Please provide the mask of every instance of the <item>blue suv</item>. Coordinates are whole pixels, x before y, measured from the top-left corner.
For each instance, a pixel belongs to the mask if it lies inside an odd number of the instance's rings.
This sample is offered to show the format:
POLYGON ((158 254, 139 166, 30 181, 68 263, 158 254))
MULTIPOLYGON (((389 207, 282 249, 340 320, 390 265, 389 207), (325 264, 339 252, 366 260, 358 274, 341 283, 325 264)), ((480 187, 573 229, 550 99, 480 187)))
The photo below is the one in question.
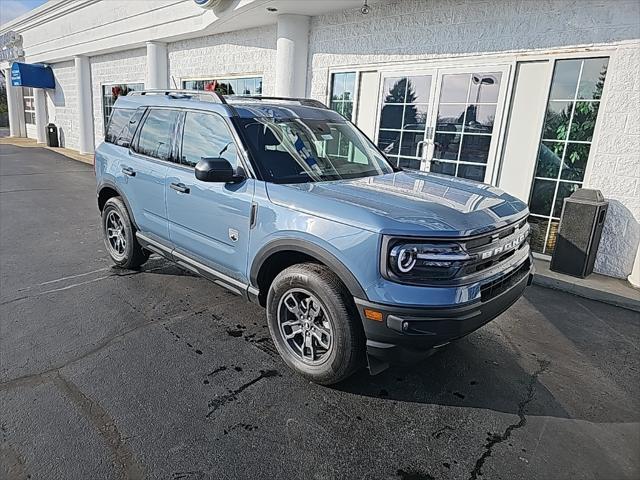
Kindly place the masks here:
POLYGON ((502 313, 521 296, 533 273, 528 238, 527 205, 494 187, 457 178, 395 168, 369 139, 345 118, 312 99, 223 97, 213 92, 170 91, 137 91, 116 101, 103 144, 96 150, 97 195, 107 249, 114 263, 124 268, 138 268, 154 252, 266 308, 269 331, 283 359, 290 367, 316 383, 331 384, 344 379, 367 361, 372 374, 395 362, 414 362, 475 330, 502 313))

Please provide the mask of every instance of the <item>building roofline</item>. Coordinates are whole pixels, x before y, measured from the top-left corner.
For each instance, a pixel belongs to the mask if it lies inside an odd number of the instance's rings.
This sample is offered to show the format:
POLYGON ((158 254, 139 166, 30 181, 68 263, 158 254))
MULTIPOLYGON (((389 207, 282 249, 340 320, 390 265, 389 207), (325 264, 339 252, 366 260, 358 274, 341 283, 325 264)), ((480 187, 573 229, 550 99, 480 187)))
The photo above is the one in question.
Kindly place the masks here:
POLYGON ((71 2, 67 0, 48 0, 46 3, 26 13, 3 25, 0 29, 0 35, 9 31, 15 31, 19 33, 22 30, 34 27, 44 22, 49 21, 58 17, 80 9, 97 2, 101 0, 75 0, 71 2))

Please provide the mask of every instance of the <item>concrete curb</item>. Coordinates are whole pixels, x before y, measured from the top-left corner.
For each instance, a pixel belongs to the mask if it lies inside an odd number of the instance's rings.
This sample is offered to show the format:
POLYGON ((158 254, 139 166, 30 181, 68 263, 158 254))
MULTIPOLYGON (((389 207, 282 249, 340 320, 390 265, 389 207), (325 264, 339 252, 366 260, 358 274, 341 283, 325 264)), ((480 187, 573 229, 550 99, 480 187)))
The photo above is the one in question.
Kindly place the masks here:
POLYGON ((548 288, 559 290, 578 296, 634 311, 640 312, 640 290, 632 289, 637 292, 637 298, 629 297, 587 286, 577 284, 572 281, 550 276, 544 274, 536 273, 533 279, 533 284, 548 288))

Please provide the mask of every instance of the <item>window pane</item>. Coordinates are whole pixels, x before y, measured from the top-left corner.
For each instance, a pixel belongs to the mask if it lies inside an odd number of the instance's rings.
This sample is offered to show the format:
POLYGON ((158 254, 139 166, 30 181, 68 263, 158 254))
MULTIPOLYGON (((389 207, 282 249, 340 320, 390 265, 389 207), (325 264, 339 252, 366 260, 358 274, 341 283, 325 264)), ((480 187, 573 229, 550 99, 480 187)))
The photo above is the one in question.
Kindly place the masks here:
POLYGON ((468 105, 465 120, 465 132, 492 133, 494 120, 495 118, 496 106, 490 105, 468 105))
POLYGON ((402 142, 400 154, 404 156, 409 156, 413 157, 417 156, 416 154, 417 144, 424 140, 424 132, 410 132, 404 131, 402 137, 402 142))
POLYGON ((593 136, 599 105, 600 102, 576 102, 576 106, 571 124, 571 128, 569 136, 569 140, 582 141, 591 141, 593 136))
POLYGON ((420 168, 420 160, 412 159, 411 159, 400 157, 398 165, 399 167, 417 170, 420 168))
POLYGON ((343 114, 347 119, 352 120, 353 116, 353 102, 343 102, 343 114))
POLYGON ((344 89, 343 100, 349 100, 353 101, 354 97, 355 83, 355 77, 356 77, 355 73, 345 73, 344 76, 344 89))
POLYGON ((460 154, 460 161, 464 161, 478 163, 487 163, 491 140, 491 136, 483 135, 469 135, 465 134, 463 137, 462 146, 460 154))
POLYGON ((331 102, 331 109, 337 112, 338 113, 343 114, 343 110, 344 102, 331 102))
POLYGON ((378 146, 385 154, 390 155, 397 155, 399 151, 399 146, 401 133, 396 131, 388 131, 380 130, 378 137, 378 146))
POLYGON ((427 103, 429 102, 431 86, 431 76, 418 76, 414 77, 409 77, 408 82, 407 103, 427 103))
POLYGON ((497 103, 500 87, 501 73, 484 73, 482 74, 472 74, 471 79, 471 83, 468 98, 468 103, 497 103))
POLYGON ((456 168, 456 163, 445 162, 436 160, 431 161, 430 171, 434 173, 438 173, 446 175, 455 176, 456 168))
POLYGON ((186 117, 184 127, 182 147, 182 156, 181 163, 191 166, 195 166, 203 157, 225 158, 234 168, 237 164, 237 159, 236 148, 226 125, 222 119, 214 114, 209 114, 193 113, 189 112, 186 117))
POLYGON ((533 185, 530 202, 529 203, 531 213, 547 216, 551 215, 551 209, 556 186, 557 182, 552 180, 547 180, 535 179, 533 185))
POLYGON ((406 105, 405 107, 404 114, 403 129, 410 130, 417 130, 424 131, 426 127, 427 105, 406 105))
POLYGON ((458 167, 457 177, 459 177, 477 181, 482 182, 484 181, 485 173, 485 167, 483 166, 475 165, 459 164, 458 167))
POLYGON ((384 103, 403 103, 405 100, 407 82, 406 78, 386 78, 384 82, 384 103))
POLYGON ((562 99, 573 100, 575 96, 578 83, 578 79, 582 60, 578 59, 576 60, 561 60, 556 62, 555 69, 553 76, 550 97, 550 99, 562 99))
POLYGON ((113 143, 120 146, 129 147, 136 126, 142 114, 142 110, 121 109, 114 109, 111 117, 105 137, 105 142, 109 143, 113 143))
POLYGON ((434 158, 442 159, 457 160, 460 146, 461 135, 455 134, 436 133, 434 141, 435 145, 434 154, 434 158))
POLYGON ((580 188, 581 184, 562 182, 560 182, 559 185, 555 203, 554 208, 553 217, 559 218, 561 215, 563 204, 564 199, 580 188))
POLYGON ((567 143, 567 149, 562 168, 561 178, 565 180, 577 181, 579 182, 583 181, 590 149, 590 144, 585 144, 567 143))
POLYGON ((601 96, 608 65, 608 58, 585 59, 584 62, 578 90, 578 99, 600 99, 601 96))
POLYGON ((538 153, 535 177, 557 178, 562 160, 562 156, 564 152, 565 144, 564 142, 552 142, 542 141, 538 153))
POLYGON ((403 115, 404 105, 385 105, 382 110, 382 112, 380 124, 380 128, 387 129, 401 129, 403 122, 403 115))
POLYGON ((436 131, 461 131, 466 108, 465 104, 453 104, 451 105, 440 105, 437 118, 436 131))
POLYGON ((331 100, 342 100, 344 91, 344 74, 339 73, 337 74, 333 74, 332 83, 332 91, 331 100))
POLYGON ((470 74, 456 74, 454 75, 443 75, 440 96, 440 102, 447 103, 466 103, 469 88, 470 74))
POLYGON ((545 241, 549 220, 545 218, 537 217, 532 215, 528 218, 528 222, 531 228, 530 246, 532 250, 541 253, 544 249, 545 241))
POLYGON ((573 102, 564 102, 550 101, 547 107, 547 111, 543 128, 543 138, 553 140, 563 140, 567 138, 567 132, 569 124, 573 102))
POLYGON ((175 111, 171 110, 151 110, 142 127, 140 134, 137 151, 142 154, 163 160, 169 160, 171 151, 171 138, 173 138, 175 123, 179 114, 175 111))

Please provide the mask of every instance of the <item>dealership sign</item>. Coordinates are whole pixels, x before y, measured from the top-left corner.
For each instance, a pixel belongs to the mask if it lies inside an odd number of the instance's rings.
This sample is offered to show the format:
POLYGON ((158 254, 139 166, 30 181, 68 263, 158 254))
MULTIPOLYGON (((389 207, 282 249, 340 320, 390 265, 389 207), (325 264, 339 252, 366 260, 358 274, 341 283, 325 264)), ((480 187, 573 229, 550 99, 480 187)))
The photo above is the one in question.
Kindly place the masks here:
POLYGON ((0 35, 0 61, 8 61, 16 59, 24 55, 23 50, 21 46, 22 40, 21 36, 16 31, 10 31, 0 35))

